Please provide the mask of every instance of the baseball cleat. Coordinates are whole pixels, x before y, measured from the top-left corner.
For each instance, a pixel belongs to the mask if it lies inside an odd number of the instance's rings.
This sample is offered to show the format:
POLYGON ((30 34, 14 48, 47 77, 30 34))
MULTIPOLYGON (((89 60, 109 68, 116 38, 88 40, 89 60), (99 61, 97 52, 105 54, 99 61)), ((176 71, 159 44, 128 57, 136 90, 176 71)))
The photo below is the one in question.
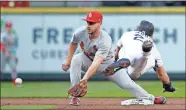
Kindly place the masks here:
POLYGON ((150 52, 152 48, 153 44, 153 42, 149 40, 147 40, 143 42, 142 49, 144 52, 150 52))
POLYGON ((106 68, 104 73, 111 75, 114 74, 114 73, 122 68, 127 68, 130 64, 130 60, 126 58, 121 58, 123 59, 120 59, 117 61, 113 63, 109 66, 106 68))
POLYGON ((164 97, 155 97, 154 104, 165 104, 166 102, 166 98, 164 97))
POLYGON ((123 59, 120 59, 117 61, 113 63, 108 67, 114 69, 121 67, 119 68, 127 68, 130 64, 130 60, 126 58, 121 58, 123 59))
POLYGON ((76 97, 72 97, 69 104, 75 106, 79 106, 80 104, 80 99, 76 97))

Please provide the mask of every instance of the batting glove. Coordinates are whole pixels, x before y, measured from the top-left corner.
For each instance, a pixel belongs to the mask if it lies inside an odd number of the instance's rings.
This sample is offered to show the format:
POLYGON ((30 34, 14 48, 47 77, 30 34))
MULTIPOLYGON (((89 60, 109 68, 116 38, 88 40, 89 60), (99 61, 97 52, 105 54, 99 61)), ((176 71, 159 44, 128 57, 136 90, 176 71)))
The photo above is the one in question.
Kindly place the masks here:
POLYGON ((173 87, 170 81, 168 84, 163 84, 164 91, 162 92, 172 92, 176 91, 176 88, 173 87))

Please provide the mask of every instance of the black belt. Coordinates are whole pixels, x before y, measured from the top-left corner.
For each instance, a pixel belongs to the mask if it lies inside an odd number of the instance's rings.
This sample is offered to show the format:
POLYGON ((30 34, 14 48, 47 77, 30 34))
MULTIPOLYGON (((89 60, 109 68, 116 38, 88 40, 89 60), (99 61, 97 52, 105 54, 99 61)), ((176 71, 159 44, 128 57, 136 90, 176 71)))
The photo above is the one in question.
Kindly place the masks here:
POLYGON ((84 56, 85 54, 88 58, 89 59, 92 61, 94 60, 92 59, 84 52, 84 56))

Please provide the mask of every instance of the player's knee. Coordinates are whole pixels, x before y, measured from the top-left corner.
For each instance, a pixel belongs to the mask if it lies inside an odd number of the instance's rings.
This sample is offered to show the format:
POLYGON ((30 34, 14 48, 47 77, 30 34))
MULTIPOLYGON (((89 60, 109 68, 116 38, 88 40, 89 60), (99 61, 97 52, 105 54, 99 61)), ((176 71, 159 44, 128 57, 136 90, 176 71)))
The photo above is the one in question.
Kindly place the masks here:
POLYGON ((130 74, 131 79, 134 80, 138 79, 142 74, 140 73, 136 73, 134 74, 130 74))
POLYGON ((140 77, 138 76, 132 75, 134 76, 130 76, 132 80, 136 80, 140 77))
POLYGON ((73 57, 71 62, 71 66, 76 65, 76 66, 81 65, 81 61, 82 59, 77 55, 73 57))

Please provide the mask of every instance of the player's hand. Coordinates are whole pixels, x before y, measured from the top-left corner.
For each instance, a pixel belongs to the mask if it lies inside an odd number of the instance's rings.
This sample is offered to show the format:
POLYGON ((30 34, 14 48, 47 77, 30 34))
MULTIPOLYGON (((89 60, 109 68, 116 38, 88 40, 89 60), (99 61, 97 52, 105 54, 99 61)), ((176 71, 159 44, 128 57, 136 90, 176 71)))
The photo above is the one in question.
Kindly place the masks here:
POLYGON ((170 81, 168 84, 163 84, 164 91, 162 92, 172 92, 176 91, 176 88, 173 87, 170 81))
POLYGON ((64 63, 63 65, 62 63, 62 68, 65 72, 70 68, 70 64, 66 63, 64 63))
POLYGON ((70 96, 78 97, 82 97, 86 95, 88 90, 88 84, 86 83, 88 83, 87 79, 81 79, 83 80, 79 80, 81 81, 68 90, 68 94, 72 95, 70 96))

